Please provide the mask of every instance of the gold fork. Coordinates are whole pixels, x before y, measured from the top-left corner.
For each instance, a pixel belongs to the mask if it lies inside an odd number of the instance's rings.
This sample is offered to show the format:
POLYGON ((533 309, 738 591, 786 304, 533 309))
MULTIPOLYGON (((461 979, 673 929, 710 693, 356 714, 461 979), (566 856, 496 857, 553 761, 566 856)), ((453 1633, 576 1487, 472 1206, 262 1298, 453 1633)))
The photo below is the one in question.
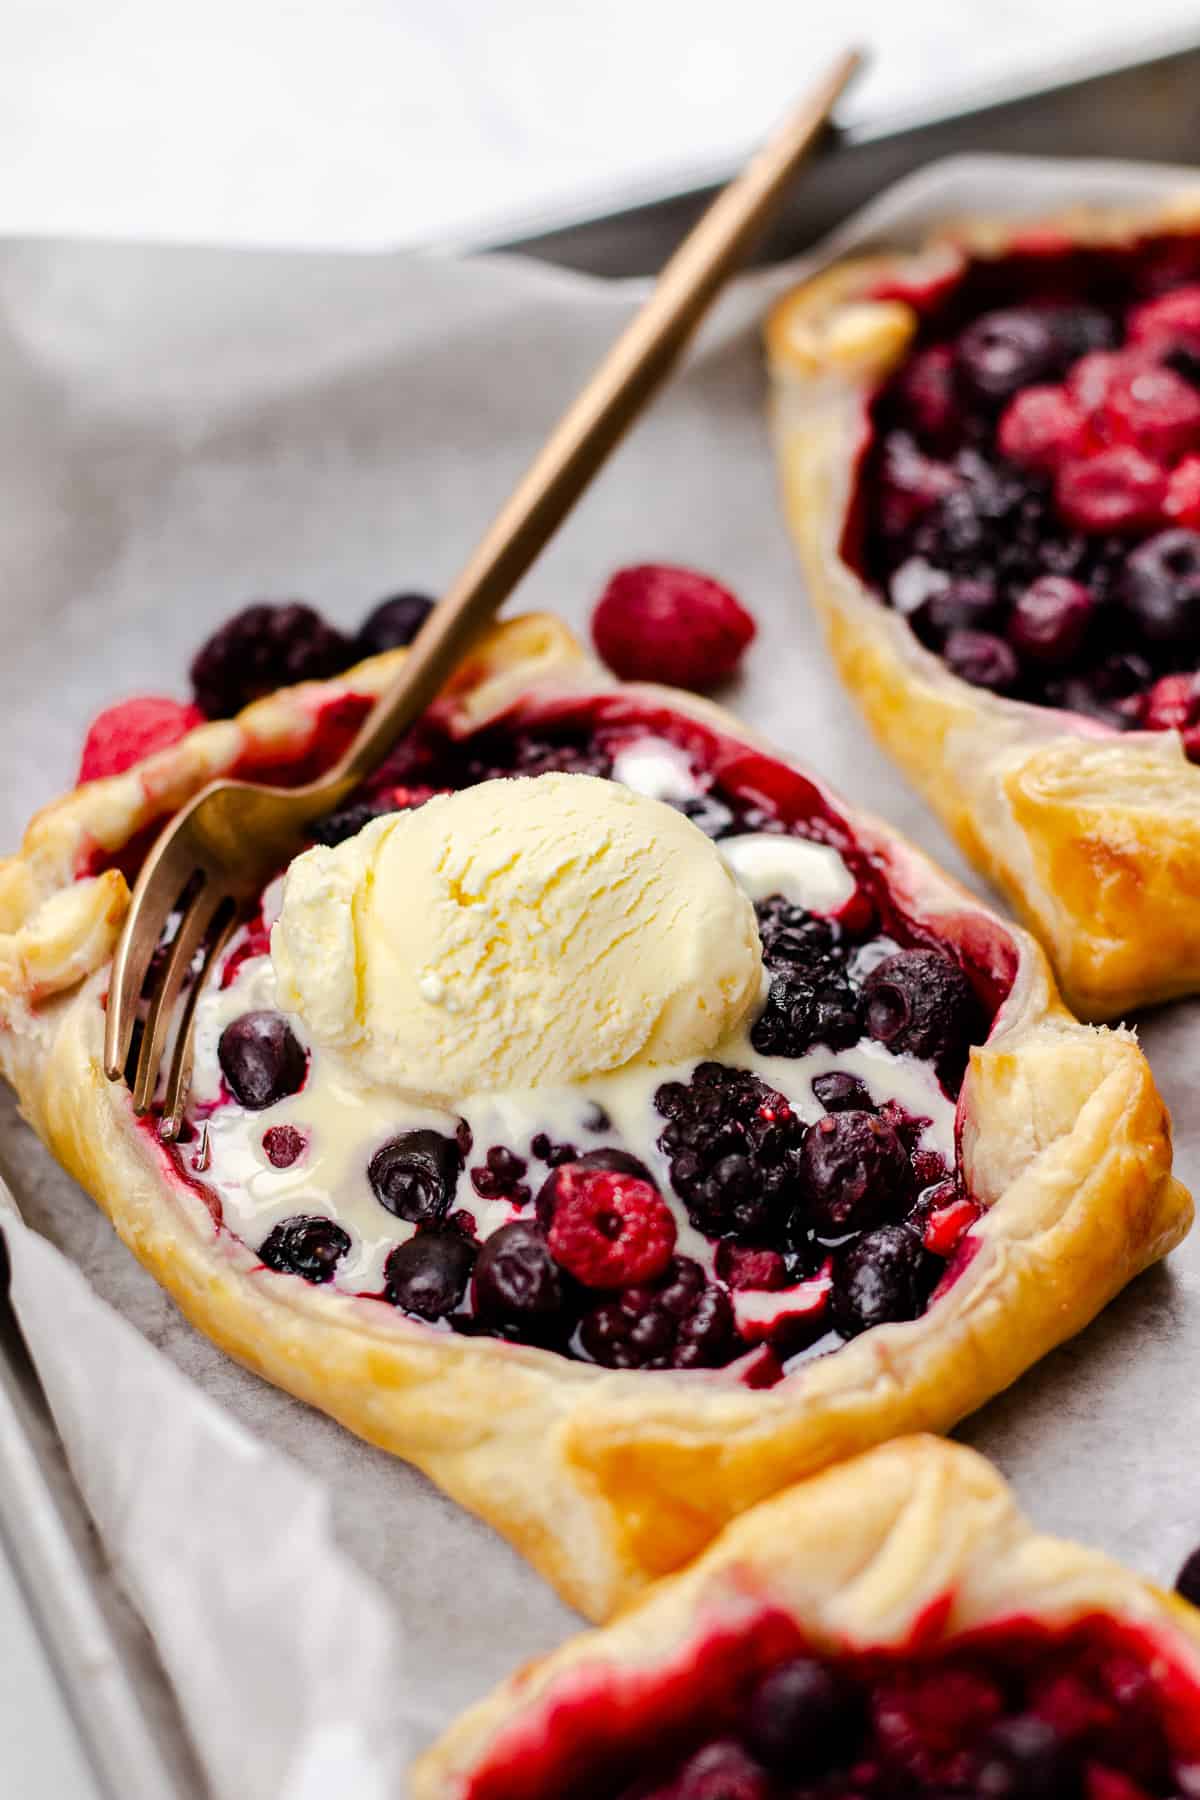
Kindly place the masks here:
POLYGON ((820 136, 833 105, 861 63, 857 52, 843 54, 736 178, 720 193, 663 269, 651 294, 559 423, 455 582, 422 627, 393 686, 381 696, 342 760, 319 780, 293 790, 222 779, 209 785, 164 829, 141 869, 114 961, 107 1013, 104 1063, 109 1080, 121 1080, 128 1066, 138 1012, 153 960, 173 915, 180 915, 173 936, 164 944, 148 1001, 132 1085, 134 1109, 143 1114, 152 1104, 175 1010, 198 953, 209 946, 180 1013, 166 1081, 161 1135, 177 1137, 191 1076, 191 1024, 196 996, 238 917, 270 878, 305 845, 311 822, 337 806, 381 762, 400 735, 432 701, 482 626, 493 617, 672 366, 698 323, 781 199, 791 177, 820 136))

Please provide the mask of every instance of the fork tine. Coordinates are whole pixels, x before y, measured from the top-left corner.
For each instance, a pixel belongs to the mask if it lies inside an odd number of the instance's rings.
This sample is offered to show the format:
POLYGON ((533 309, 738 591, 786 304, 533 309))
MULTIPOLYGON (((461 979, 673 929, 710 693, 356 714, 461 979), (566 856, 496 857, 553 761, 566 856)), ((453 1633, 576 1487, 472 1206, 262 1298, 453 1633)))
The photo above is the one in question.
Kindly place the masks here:
POLYGON ((206 879, 182 916, 177 932, 169 947, 167 958, 151 999, 139 1052, 133 1090, 133 1107, 140 1115, 148 1110, 155 1092, 158 1070, 174 1007, 195 955, 226 895, 217 883, 206 879))
POLYGON ((193 875, 191 866, 183 873, 168 844, 165 854, 155 855, 133 890, 127 924, 114 957, 107 1007, 104 1055, 105 1074, 113 1082, 123 1078, 132 1040, 138 1004, 149 967, 169 915, 193 875))
POLYGON ((214 965, 239 922, 237 907, 231 907, 228 917, 221 923, 207 948, 202 966, 185 998, 170 1060, 159 1132, 163 1141, 172 1142, 178 1137, 192 1074, 191 1046, 193 1017, 198 999, 214 965))

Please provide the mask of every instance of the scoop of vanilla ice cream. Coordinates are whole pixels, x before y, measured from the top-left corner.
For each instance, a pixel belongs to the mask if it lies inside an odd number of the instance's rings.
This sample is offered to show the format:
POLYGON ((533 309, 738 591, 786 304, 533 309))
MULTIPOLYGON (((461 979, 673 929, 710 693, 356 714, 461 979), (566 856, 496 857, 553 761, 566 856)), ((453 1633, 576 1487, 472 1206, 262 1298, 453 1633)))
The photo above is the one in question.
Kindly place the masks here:
POLYGON ((315 847, 291 863, 270 944, 280 1006, 300 1014, 315 1042, 343 1054, 363 1079, 445 1103, 475 1092, 569 1083, 631 1064, 679 1062, 708 1053, 741 1019, 762 990, 761 952, 753 908, 711 841, 680 812, 610 781, 582 774, 494 780, 379 819, 337 847, 315 847))

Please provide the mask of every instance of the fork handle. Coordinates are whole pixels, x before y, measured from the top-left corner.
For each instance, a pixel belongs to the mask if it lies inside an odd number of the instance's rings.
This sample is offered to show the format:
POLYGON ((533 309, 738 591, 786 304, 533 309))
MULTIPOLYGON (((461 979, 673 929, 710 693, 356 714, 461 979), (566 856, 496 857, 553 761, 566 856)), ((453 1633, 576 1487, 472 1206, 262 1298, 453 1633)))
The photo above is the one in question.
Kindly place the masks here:
POLYGON ((719 194, 664 267, 646 303, 615 342, 581 393, 568 409, 452 585, 422 627, 393 686, 381 696, 343 758, 321 786, 360 780, 373 771, 401 734, 431 703, 482 627, 490 622, 675 362, 697 325, 780 201, 792 177, 824 129, 831 109, 860 65, 860 54, 851 51, 843 55, 739 174, 719 194))

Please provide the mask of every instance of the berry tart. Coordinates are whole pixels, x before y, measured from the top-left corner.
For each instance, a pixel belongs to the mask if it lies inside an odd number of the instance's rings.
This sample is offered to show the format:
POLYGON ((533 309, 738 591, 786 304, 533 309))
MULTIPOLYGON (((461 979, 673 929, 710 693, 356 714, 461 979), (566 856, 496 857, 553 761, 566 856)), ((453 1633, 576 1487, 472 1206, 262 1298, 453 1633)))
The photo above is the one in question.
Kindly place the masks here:
POLYGON ((788 1490, 732 1523, 693 1567, 662 1582, 608 1628, 581 1635, 517 1675, 461 1717, 413 1769, 413 1800, 754 1800, 1176 1800, 1200 1794, 1200 1614, 1095 1551, 1035 1533, 990 1465, 968 1450, 931 1438, 910 1438, 882 1447, 788 1490))
MULTIPOLYGON (((1170 1121, 1132 1034, 1081 1026, 1060 1005, 1043 954, 878 821, 851 808, 713 705, 672 689, 613 681, 551 617, 527 616, 495 628, 436 705, 352 802, 330 816, 226 944, 196 997, 193 1081, 181 1138, 168 1144, 101 1066, 108 969, 140 856, 165 817, 218 773, 304 780, 333 760, 406 653, 402 648, 262 696, 228 719, 111 714, 91 750, 94 778, 37 816, 0 876, 0 1063, 35 1128, 197 1325, 243 1363, 420 1468, 509 1537, 575 1605, 596 1618, 699 1551, 734 1515, 802 1475, 906 1430, 948 1427, 1089 1321, 1121 1286, 1183 1237, 1192 1203, 1171 1174, 1170 1121)), ((208 713, 245 696, 246 645, 203 653, 208 713)))
POLYGON ((767 329, 785 499, 810 589, 841 672, 880 739, 980 868, 996 881, 1048 948, 1069 1005, 1095 1019, 1200 988, 1200 431, 1200 202, 1194 196, 1150 215, 1086 213, 1046 224, 956 227, 915 253, 877 254, 838 264, 791 292, 773 310, 767 329))

